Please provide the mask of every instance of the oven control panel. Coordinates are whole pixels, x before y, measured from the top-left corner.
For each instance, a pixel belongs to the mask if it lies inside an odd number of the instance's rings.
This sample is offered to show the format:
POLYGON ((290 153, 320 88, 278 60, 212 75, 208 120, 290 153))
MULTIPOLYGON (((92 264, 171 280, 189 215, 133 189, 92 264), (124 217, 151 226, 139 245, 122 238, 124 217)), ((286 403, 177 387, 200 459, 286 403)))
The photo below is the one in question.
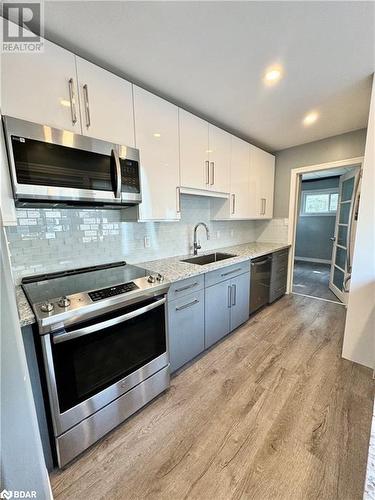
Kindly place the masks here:
POLYGON ((95 301, 104 299, 125 293, 135 290, 139 288, 134 282, 127 282, 129 283, 124 283, 116 286, 110 287, 103 289, 90 292, 88 294, 92 301, 95 301))

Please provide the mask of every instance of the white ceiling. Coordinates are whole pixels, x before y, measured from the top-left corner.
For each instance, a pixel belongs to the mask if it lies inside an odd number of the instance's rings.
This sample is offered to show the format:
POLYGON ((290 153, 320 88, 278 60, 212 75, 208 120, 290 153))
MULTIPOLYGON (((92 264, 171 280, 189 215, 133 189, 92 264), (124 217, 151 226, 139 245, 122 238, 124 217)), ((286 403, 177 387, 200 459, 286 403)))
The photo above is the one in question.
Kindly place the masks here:
POLYGON ((176 2, 45 1, 45 30, 47 38, 113 71, 243 137, 272 150, 276 150, 361 128, 367 125, 371 79, 370 75, 374 72, 374 2, 238 2, 234 1, 176 2), (286 74, 277 86, 266 88, 261 80, 265 69, 276 62, 283 65, 286 74), (301 123, 303 116, 311 110, 318 110, 321 119, 306 129, 301 123))
POLYGON ((342 167, 340 168, 328 169, 310 173, 302 175, 302 180, 305 181, 305 180, 320 179, 329 177, 340 176, 345 174, 357 167, 342 167))

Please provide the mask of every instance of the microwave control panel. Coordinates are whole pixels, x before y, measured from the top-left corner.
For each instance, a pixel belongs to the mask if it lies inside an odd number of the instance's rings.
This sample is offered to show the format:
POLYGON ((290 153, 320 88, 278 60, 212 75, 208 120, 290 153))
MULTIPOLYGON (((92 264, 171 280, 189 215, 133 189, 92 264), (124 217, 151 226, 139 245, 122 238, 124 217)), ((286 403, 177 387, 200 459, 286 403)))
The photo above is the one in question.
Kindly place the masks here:
POLYGON ((127 159, 121 159, 121 168, 122 188, 122 192, 139 193, 140 191, 140 185, 139 166, 138 162, 133 160, 127 159))

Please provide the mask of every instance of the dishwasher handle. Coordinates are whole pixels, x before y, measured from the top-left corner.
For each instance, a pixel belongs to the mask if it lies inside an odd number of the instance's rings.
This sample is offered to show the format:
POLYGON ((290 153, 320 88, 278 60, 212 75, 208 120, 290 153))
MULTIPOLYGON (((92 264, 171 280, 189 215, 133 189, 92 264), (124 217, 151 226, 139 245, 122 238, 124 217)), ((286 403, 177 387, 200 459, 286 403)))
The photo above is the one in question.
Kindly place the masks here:
POLYGON ((251 264, 252 267, 264 265, 265 264, 272 260, 272 258, 273 257, 269 256, 268 257, 260 261, 258 260, 252 261, 251 264))

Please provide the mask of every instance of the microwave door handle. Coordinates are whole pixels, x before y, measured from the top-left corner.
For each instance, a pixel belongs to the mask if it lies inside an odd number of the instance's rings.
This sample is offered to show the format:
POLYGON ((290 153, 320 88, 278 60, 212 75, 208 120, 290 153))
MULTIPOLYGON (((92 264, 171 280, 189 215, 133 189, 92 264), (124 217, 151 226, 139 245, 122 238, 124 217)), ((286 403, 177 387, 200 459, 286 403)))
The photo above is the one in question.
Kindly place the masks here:
POLYGON ((92 325, 68 332, 56 333, 52 335, 53 343, 56 344, 84 336, 109 327, 114 326, 127 321, 141 315, 146 313, 166 303, 166 298, 162 298, 150 304, 133 311, 111 319, 98 323, 92 325))
POLYGON ((115 148, 111 150, 114 158, 115 166, 115 198, 120 200, 121 196, 121 168, 119 156, 118 152, 115 148))

